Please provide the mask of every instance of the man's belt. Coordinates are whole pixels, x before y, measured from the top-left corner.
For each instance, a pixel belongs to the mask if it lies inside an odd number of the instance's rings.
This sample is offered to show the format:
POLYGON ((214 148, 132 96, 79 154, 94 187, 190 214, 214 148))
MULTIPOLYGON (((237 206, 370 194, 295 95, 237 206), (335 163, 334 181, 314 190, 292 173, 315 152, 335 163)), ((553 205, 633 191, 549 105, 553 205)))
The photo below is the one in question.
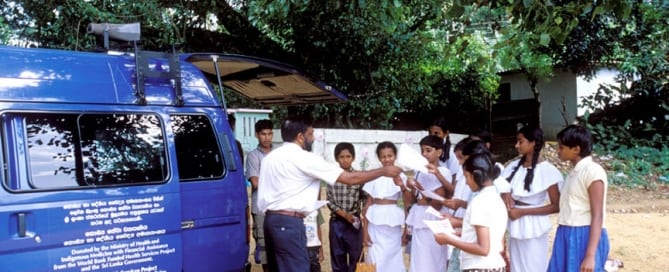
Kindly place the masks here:
POLYGON ((305 216, 303 213, 294 211, 282 210, 267 210, 265 213, 266 215, 275 214, 287 216, 302 218, 306 217, 305 216))

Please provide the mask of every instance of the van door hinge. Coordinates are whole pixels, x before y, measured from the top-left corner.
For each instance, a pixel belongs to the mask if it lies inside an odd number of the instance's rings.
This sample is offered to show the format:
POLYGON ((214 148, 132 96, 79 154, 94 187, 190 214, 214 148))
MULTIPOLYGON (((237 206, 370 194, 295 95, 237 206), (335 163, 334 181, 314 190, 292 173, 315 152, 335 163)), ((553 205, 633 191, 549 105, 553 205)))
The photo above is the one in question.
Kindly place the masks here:
POLYGON ((194 220, 190 220, 186 221, 182 221, 181 224, 181 229, 190 229, 194 228, 195 224, 194 220))

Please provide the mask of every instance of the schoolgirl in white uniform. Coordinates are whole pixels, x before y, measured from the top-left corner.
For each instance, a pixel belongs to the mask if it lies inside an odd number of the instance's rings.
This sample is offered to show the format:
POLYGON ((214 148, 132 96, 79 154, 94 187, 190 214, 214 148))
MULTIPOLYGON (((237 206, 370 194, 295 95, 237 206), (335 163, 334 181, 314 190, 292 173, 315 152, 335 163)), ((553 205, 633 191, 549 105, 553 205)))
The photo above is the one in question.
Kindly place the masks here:
MULTIPOLYGON (((367 195, 367 199, 364 210, 366 221, 364 226, 363 239, 364 246, 368 247, 367 255, 368 261, 375 264, 377 271, 399 272, 406 272, 402 251, 402 228, 405 218, 405 211, 398 205, 399 200, 402 195, 403 188, 397 185, 392 178, 385 177, 381 177, 367 183, 363 186, 363 190, 367 195)), ((380 142, 377 147, 376 152, 379 160, 384 166, 389 165, 394 165, 396 159, 397 149, 393 143, 389 142, 380 142)), ((406 176, 399 177, 404 180, 401 182, 405 184, 406 176)))
POLYGON ((526 126, 519 130, 515 147, 523 157, 510 163, 502 173, 511 184, 511 199, 506 202, 510 221, 508 226, 510 263, 512 271, 545 271, 548 266, 548 235, 552 227, 549 215, 558 211, 560 194, 557 186, 563 182, 563 176, 556 167, 546 161, 539 161, 539 154, 544 144, 543 131, 539 128, 526 126))
POLYGON ((435 235, 435 240, 440 244, 450 244, 462 250, 461 261, 461 271, 472 271, 501 272, 506 271, 506 265, 500 253, 504 249, 502 240, 505 232, 508 219, 504 202, 493 184, 493 180, 499 173, 488 154, 476 154, 468 157, 463 166, 465 178, 472 191, 477 192, 468 205, 463 222, 461 239, 452 234, 439 233, 435 235))
MULTIPOLYGON (((441 202, 437 201, 432 201, 415 191, 415 203, 411 208, 407 217, 406 223, 411 229, 411 246, 410 267, 409 271, 415 272, 430 271, 445 271, 448 259, 448 247, 437 244, 434 239, 434 235, 424 222, 424 220, 439 220, 440 218, 436 216, 425 212, 430 205, 436 210, 440 210, 443 206, 441 202)), ((454 192, 451 186, 449 193, 444 187, 443 184, 450 184, 453 175, 447 168, 438 166, 438 161, 441 154, 443 145, 440 137, 430 135, 423 138, 420 142, 422 154, 427 160, 429 164, 427 166, 428 172, 417 172, 414 186, 409 186, 416 190, 431 191, 443 197, 454 192)))

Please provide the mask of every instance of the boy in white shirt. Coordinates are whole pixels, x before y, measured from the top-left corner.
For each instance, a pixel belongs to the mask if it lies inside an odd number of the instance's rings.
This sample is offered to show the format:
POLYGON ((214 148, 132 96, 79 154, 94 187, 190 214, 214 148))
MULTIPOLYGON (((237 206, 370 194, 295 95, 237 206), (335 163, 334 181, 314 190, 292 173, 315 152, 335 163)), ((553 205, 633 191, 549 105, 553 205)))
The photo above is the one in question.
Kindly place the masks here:
POLYGON ((303 218, 306 232, 307 244, 307 248, 309 256, 310 266, 310 272, 320 272, 321 268, 320 264, 324 259, 324 258, 321 240, 321 226, 324 222, 321 213, 319 209, 312 212, 303 218))

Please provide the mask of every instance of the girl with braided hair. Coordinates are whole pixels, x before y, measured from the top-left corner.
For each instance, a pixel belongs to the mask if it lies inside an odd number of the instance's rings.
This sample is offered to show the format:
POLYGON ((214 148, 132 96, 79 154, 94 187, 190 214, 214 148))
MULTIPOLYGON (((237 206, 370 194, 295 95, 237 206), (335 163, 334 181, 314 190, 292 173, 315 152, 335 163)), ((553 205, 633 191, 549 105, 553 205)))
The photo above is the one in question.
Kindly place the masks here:
POLYGON ((544 145, 543 131, 538 127, 525 126, 518 131, 517 140, 515 147, 522 157, 510 163, 502 173, 510 183, 511 190, 510 197, 506 198, 509 220, 508 230, 509 236, 510 271, 545 271, 548 266, 548 234, 553 226, 548 215, 559 211, 559 193, 558 184, 563 184, 563 176, 555 166, 546 161, 540 160, 540 153, 544 145))

